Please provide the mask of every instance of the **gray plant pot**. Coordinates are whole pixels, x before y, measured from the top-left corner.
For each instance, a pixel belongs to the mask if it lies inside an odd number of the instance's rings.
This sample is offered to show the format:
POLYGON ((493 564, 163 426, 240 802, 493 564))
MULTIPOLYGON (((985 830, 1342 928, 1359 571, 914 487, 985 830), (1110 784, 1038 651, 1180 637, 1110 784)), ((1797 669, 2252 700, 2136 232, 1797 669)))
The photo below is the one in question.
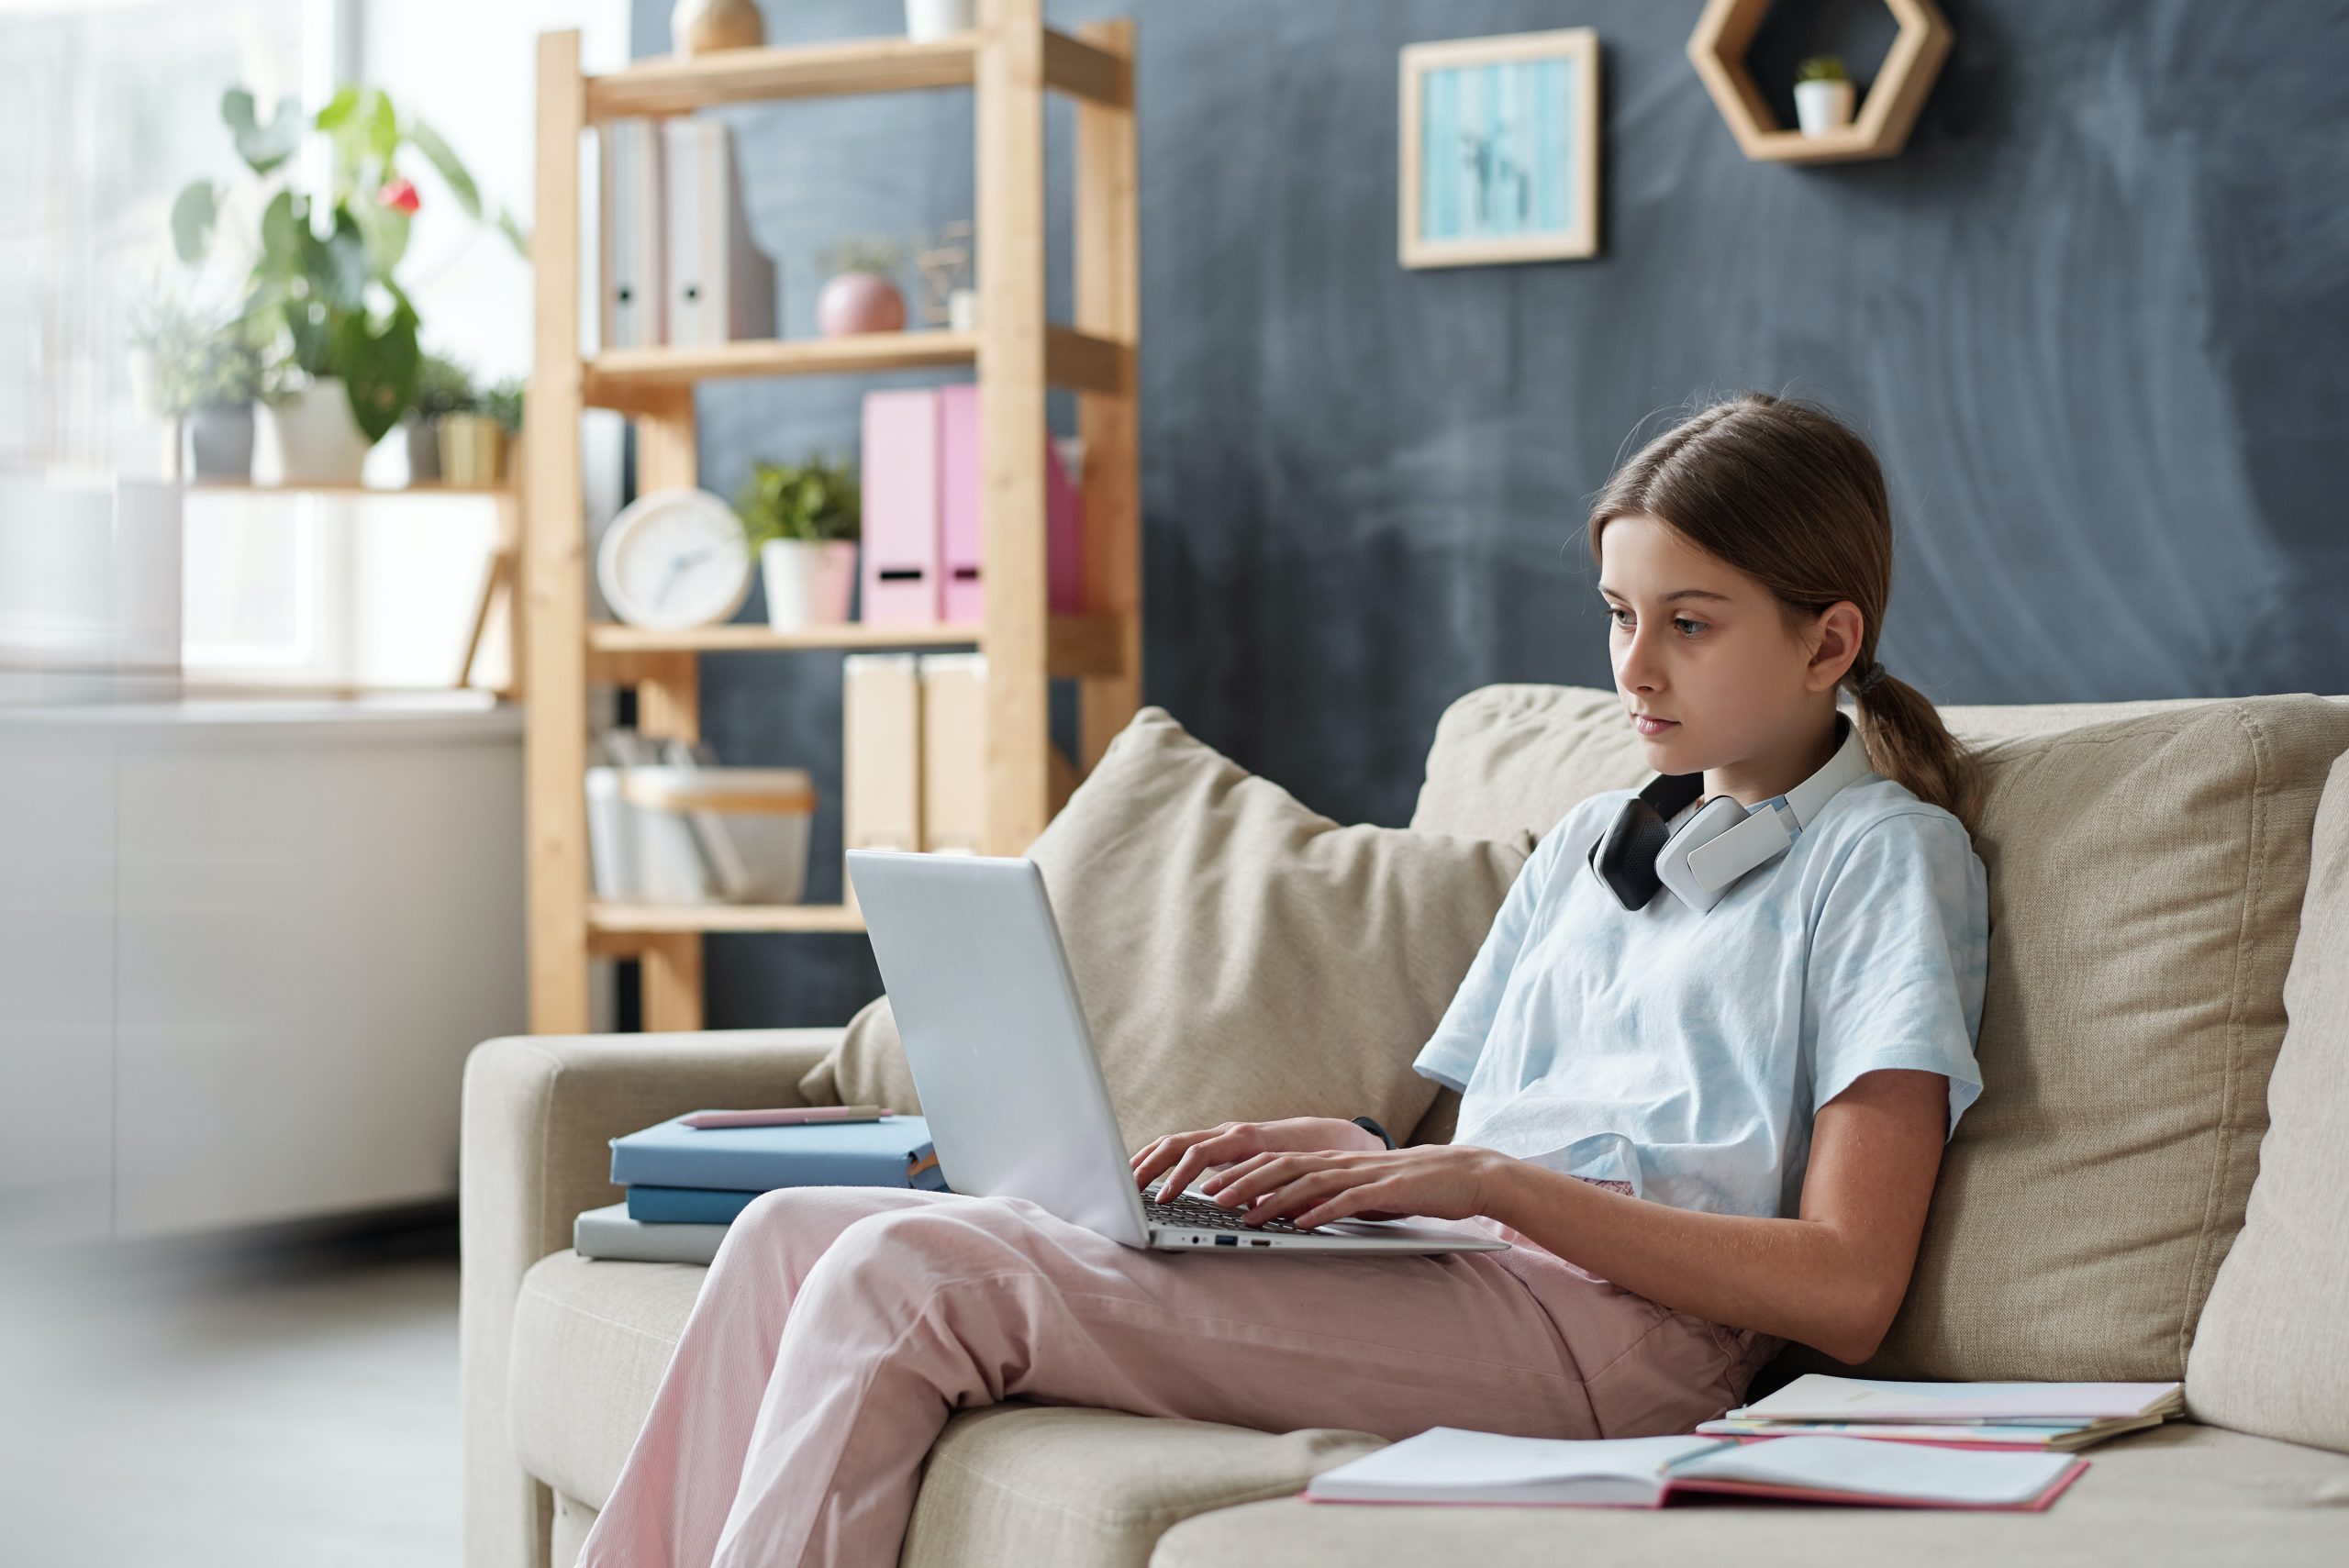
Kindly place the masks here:
POLYGON ((183 419, 184 473, 189 480, 244 483, 250 479, 255 441, 255 417, 251 405, 199 406, 183 419))
POLYGON ((438 418, 410 414, 404 421, 410 484, 432 483, 440 479, 441 473, 438 418))

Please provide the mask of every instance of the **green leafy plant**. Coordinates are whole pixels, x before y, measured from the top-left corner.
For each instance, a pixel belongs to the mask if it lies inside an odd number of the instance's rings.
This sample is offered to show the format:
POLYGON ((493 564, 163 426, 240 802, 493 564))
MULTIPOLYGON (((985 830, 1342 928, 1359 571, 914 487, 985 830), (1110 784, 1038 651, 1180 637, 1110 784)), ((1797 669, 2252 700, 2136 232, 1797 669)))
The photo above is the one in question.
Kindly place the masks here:
POLYGON ((435 418, 448 415, 476 411, 480 398, 470 371, 462 363, 429 351, 422 356, 414 408, 420 417, 435 418))
POLYGON ((261 397, 265 372, 261 350, 243 331, 235 317, 203 310, 165 294, 135 308, 128 331, 132 342, 150 355, 153 412, 176 419, 198 408, 246 406, 261 397))
POLYGON ((806 540, 857 539, 861 529, 861 487, 848 462, 832 463, 819 453, 798 464, 756 462, 738 495, 736 509, 753 550, 769 539, 806 540))
MULTIPOLYGON (((282 174, 298 151, 306 126, 293 100, 282 101, 266 126, 258 121, 252 94, 240 88, 225 93, 220 112, 237 153, 269 195, 261 213, 241 319, 247 339, 274 348, 281 377, 295 370, 307 380, 341 379, 357 426, 371 442, 381 439, 416 403, 423 370, 417 312, 394 274, 406 250, 410 222, 423 200, 400 161, 410 151, 431 164, 462 212, 484 222, 478 188, 443 139, 420 118, 402 119, 386 94, 347 86, 319 110, 308 128, 328 138, 333 152, 332 190, 324 200, 296 189, 282 174)), ((200 262, 214 243, 227 194, 226 187, 200 179, 179 193, 170 217, 175 249, 184 262, 200 262)), ((500 212, 494 224, 520 252, 528 242, 509 214, 500 212)))
POLYGON ((509 436, 518 435, 522 428, 524 417, 525 384, 518 380, 507 380, 493 386, 479 396, 477 411, 495 419, 509 436))
POLYGON ((1798 63, 1797 82, 1823 81, 1848 81, 1845 64, 1842 58, 1835 55, 1820 55, 1808 58, 1798 63))
POLYGON ((825 249, 818 254, 819 266, 827 276, 849 272, 867 272, 887 275, 896 272, 903 257, 903 249, 897 242, 885 237, 853 236, 825 249))

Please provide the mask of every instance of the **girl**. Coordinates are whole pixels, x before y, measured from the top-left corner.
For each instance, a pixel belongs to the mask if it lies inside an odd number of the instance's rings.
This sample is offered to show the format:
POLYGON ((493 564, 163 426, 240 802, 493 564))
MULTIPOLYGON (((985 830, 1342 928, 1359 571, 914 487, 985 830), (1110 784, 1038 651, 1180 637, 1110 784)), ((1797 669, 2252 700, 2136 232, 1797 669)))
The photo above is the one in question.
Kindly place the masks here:
POLYGON ((1166 1134, 1132 1156, 1137 1183, 1197 1190, 1261 1223, 1419 1216, 1511 1242, 1508 1251, 1415 1256, 1251 1254, 1245 1262, 1127 1248, 1019 1199, 853 1187, 781 1189, 745 1208, 717 1255, 639 1438, 579 1559, 588 1568, 895 1564, 930 1443, 954 1410, 1016 1397, 1282 1430, 1333 1426, 1398 1440, 1437 1424, 1564 1439, 1679 1433, 1738 1403, 1755 1370, 1788 1340, 1854 1363, 1873 1352, 1904 1296, 1945 1139, 1981 1087, 1974 1055, 1987 952, 1987 875, 1970 843, 1977 775, 1923 697, 1875 661, 1892 565, 1886 487, 1865 442, 1818 408, 1753 393, 1707 408, 1644 447, 1603 489, 1588 520, 1618 691, 1651 767, 1747 808, 1764 808, 1842 758, 1852 781, 1809 804, 1793 841, 1699 906, 1667 890, 1637 903, 1588 860, 1633 791, 1605 792, 1570 809, 1531 856, 1416 1069, 1463 1095, 1453 1142, 1396 1149, 1374 1122, 1306 1117, 1166 1134), (1866 756, 1839 751, 1841 689, 1856 695, 1866 756))

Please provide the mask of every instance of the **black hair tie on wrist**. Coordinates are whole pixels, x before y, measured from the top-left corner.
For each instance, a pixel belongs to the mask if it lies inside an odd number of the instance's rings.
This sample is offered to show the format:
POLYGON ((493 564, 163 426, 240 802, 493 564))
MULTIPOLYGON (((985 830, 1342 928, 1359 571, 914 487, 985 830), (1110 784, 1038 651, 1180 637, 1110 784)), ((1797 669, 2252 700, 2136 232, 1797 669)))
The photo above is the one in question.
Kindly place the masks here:
POLYGON ((1396 1142, 1380 1123, 1369 1116, 1357 1116, 1350 1119, 1355 1124, 1361 1126, 1373 1132, 1381 1139, 1387 1149, 1391 1150, 1397 1147, 1396 1142))

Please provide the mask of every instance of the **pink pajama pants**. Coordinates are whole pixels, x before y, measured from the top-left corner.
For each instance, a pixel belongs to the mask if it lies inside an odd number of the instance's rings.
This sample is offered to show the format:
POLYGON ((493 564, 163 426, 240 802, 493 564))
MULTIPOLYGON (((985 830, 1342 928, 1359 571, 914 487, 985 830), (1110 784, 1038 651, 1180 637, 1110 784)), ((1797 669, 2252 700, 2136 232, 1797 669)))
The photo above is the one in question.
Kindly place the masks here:
POLYGON ((1438 1425, 1561 1439, 1678 1433, 1731 1407, 1781 1340, 1670 1310, 1588 1273, 1491 1218, 1430 1222, 1512 1241, 1508 1251, 1376 1256, 1131 1250, 1025 1200, 864 1187, 807 1187, 763 1194, 735 1220, 713 1263, 615 1490, 584 1543, 580 1568, 785 1568, 805 1563, 887 1568, 897 1562, 924 1457, 953 1411, 1016 1398, 1280 1430, 1338 1427, 1398 1440, 1438 1425))

